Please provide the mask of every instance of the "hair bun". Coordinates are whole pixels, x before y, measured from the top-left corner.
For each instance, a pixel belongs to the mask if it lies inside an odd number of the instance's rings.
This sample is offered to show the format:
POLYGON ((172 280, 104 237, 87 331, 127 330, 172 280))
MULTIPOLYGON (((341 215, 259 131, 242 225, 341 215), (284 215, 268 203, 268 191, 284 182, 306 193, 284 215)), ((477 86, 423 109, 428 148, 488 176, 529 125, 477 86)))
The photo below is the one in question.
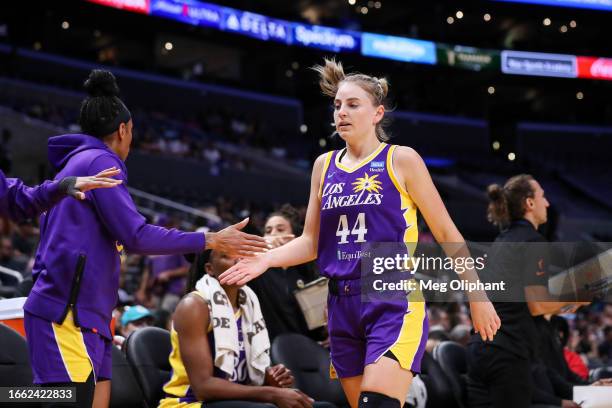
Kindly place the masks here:
POLYGON ((87 80, 85 81, 84 86, 90 97, 103 97, 105 96, 110 97, 119 95, 119 89, 114 75, 110 71, 98 69, 91 70, 91 72, 87 80))
POLYGON ((498 184, 492 184, 488 186, 487 190, 487 194, 490 200, 493 201, 499 201, 503 199, 503 188, 498 184))

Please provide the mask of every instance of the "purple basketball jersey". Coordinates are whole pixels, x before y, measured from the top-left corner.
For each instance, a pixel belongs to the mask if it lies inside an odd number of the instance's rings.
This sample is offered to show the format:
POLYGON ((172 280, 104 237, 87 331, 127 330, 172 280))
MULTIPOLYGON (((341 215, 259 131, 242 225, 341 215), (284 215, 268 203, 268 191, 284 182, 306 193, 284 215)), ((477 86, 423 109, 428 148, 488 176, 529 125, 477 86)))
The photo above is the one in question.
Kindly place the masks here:
POLYGON ((319 196, 321 200, 321 208, 318 253, 318 264, 322 275, 334 279, 359 279, 361 275, 361 266, 360 261, 362 244, 368 242, 399 242, 416 243, 418 238, 416 207, 408 193, 398 182, 393 169, 393 153, 397 146, 382 143, 373 153, 353 168, 348 168, 339 162, 340 151, 327 152, 322 176, 319 196))

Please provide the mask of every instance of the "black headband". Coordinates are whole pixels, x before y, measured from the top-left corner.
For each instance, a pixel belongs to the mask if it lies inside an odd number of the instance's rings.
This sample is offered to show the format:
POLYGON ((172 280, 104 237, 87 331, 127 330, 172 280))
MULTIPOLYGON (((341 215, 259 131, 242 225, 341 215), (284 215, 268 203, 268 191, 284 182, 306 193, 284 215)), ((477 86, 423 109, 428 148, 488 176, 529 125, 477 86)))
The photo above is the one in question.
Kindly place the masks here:
POLYGON ((125 105, 120 99, 116 97, 115 100, 117 103, 119 112, 118 113, 113 120, 105 124, 100 125, 97 130, 98 136, 105 136, 115 132, 119 127, 121 123, 127 123, 131 118, 131 113, 125 105))

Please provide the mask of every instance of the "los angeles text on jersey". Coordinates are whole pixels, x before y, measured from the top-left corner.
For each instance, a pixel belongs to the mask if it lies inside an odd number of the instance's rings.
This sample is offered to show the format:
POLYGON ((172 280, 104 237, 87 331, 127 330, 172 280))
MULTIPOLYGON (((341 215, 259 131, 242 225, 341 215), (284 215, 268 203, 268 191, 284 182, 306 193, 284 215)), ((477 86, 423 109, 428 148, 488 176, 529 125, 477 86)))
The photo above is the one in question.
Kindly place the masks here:
POLYGON ((364 189, 357 194, 343 195, 344 189, 346 183, 334 183, 325 185, 322 196, 323 200, 322 210, 333 209, 333 208, 363 205, 382 205, 383 194, 369 192, 364 189))

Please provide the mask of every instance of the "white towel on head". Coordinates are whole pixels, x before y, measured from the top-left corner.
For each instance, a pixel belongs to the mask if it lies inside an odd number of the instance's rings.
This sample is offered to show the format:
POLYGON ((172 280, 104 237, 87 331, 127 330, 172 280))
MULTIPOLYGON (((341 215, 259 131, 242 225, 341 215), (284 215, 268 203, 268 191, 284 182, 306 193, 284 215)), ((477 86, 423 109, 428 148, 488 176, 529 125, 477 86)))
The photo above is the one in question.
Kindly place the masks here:
MULTIPOLYGON (((239 357, 238 330, 232 307, 224 290, 216 279, 206 274, 196 283, 196 289, 203 297, 209 305, 215 345, 214 365, 231 377, 233 373, 236 361, 239 357)), ((240 289, 239 298, 243 301, 239 304, 242 313, 241 325, 245 349, 247 369, 251 383, 255 385, 262 385, 265 378, 265 371, 270 365, 270 341, 257 296, 249 287, 245 286, 240 289)))

